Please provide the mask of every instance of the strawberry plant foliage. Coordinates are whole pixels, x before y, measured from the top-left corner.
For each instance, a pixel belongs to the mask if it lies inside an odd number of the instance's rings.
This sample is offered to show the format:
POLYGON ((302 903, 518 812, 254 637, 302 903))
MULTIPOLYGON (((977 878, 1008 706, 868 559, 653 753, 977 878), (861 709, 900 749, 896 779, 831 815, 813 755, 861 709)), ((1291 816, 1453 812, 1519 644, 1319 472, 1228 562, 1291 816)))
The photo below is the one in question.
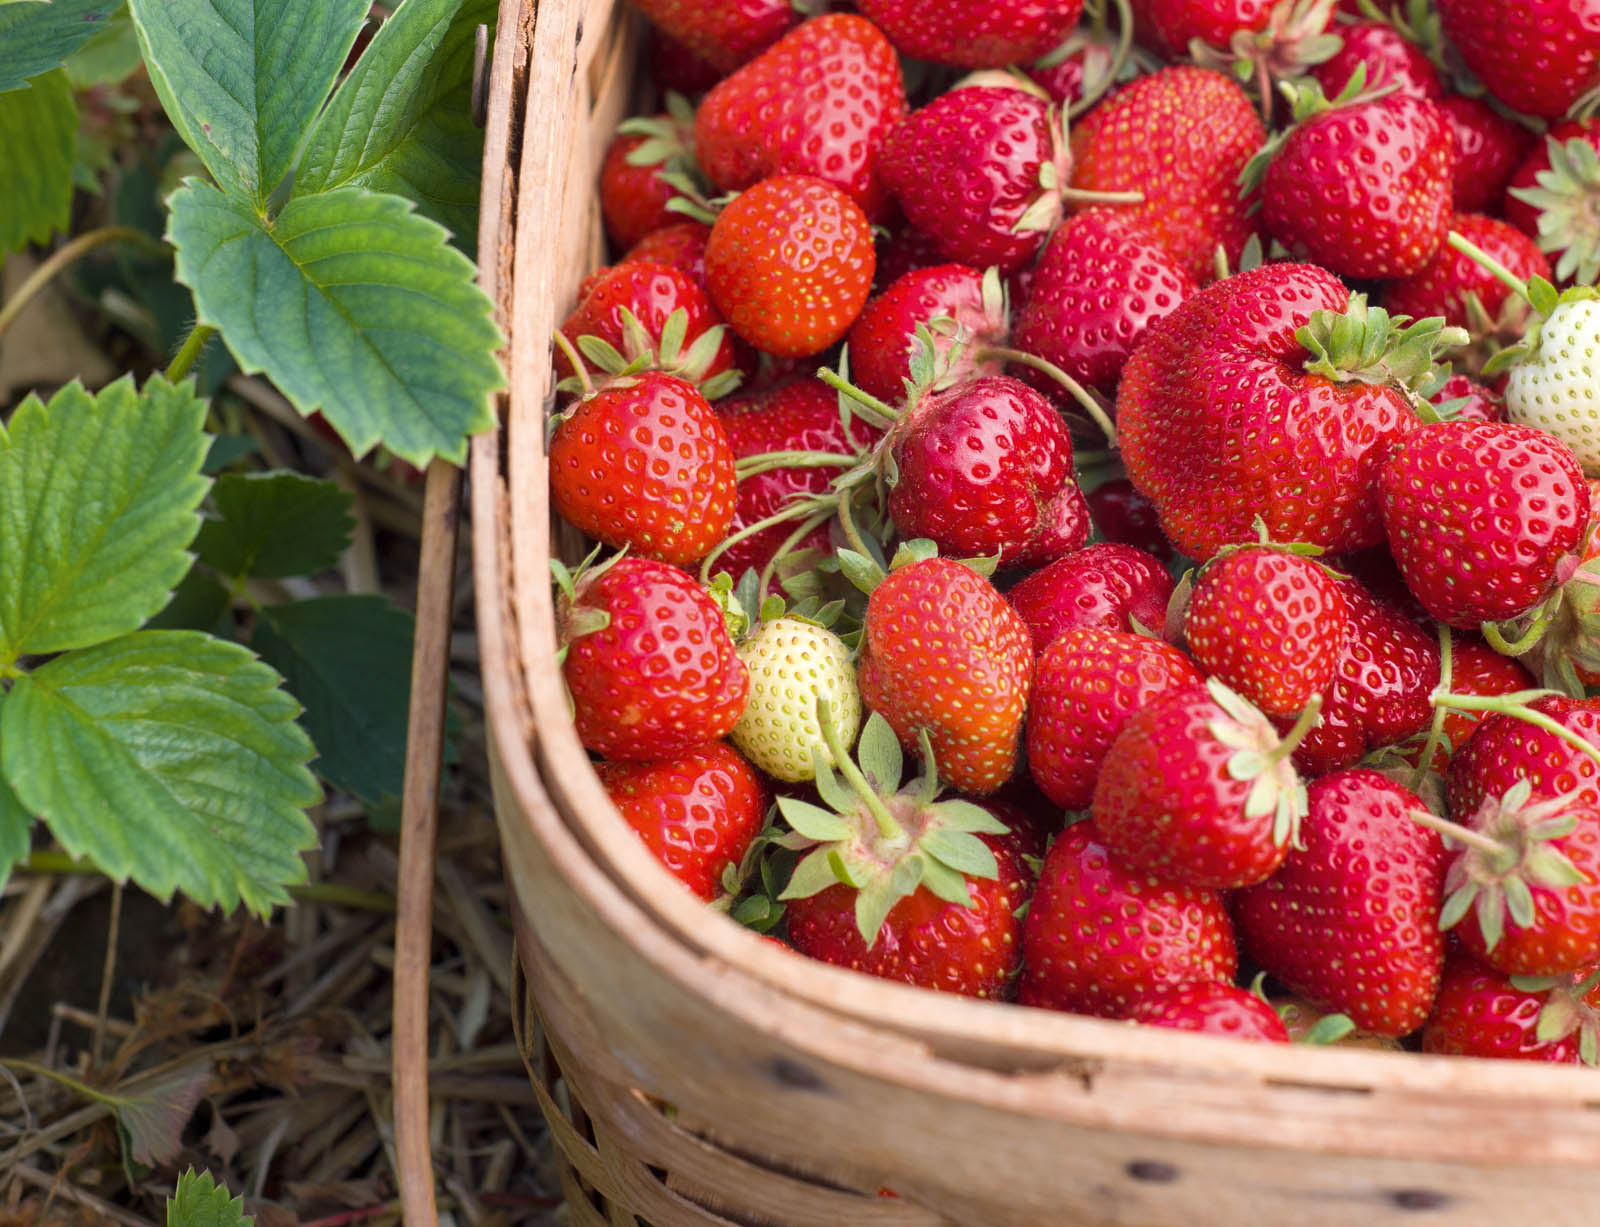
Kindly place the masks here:
POLYGON ((307 574, 336 565, 351 539, 353 497, 333 484, 284 470, 263 473, 223 474, 215 482, 211 496, 219 514, 204 521, 194 542, 197 555, 224 576, 274 578, 307 574))
MULTIPOLYGON (((30 79, 55 68, 100 29, 121 5, 121 0, 53 0, 49 3, 28 2, 0 5, 0 63, 0 92, 16 90, 30 79)), ((9 154, 13 146, 6 145, 9 154)))
POLYGON ((231 1198, 226 1187, 216 1183, 209 1173, 197 1173, 191 1168, 180 1176, 174 1197, 168 1201, 166 1227, 250 1227, 253 1219, 243 1214, 243 1197, 231 1198))
POLYGON ((46 241, 54 230, 67 226, 72 195, 72 172, 77 113, 67 73, 56 69, 38 76, 25 88, 0 93, 0 149, 6 150, 7 182, 0 197, 0 253, 16 248, 29 241, 46 241))

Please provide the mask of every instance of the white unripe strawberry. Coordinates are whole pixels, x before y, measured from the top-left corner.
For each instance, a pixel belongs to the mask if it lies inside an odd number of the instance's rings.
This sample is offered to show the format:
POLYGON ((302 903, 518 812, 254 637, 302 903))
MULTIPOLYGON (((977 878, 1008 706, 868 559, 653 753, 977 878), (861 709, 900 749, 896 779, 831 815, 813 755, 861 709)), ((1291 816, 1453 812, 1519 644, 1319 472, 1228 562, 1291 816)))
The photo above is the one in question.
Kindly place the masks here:
POLYGON ((786 616, 764 622, 737 647, 750 675, 749 697, 745 712, 730 734, 731 740, 755 766, 776 779, 793 783, 815 778, 812 746, 819 745, 825 761, 831 762, 817 718, 817 698, 826 698, 842 745, 851 746, 861 725, 862 705, 853 662, 845 644, 829 630, 799 618, 786 616))
POLYGON ((1571 447, 1587 477, 1600 476, 1600 299, 1586 298, 1560 301, 1539 326, 1536 344, 1510 370, 1504 392, 1509 420, 1550 433, 1571 447))

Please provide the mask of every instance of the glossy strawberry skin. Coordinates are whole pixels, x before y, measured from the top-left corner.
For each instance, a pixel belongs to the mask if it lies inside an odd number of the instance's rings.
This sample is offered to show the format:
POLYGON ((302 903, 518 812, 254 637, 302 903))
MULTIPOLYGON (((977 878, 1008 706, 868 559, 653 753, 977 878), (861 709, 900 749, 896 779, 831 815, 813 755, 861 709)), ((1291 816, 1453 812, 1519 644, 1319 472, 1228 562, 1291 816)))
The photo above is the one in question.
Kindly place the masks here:
POLYGON ((642 62, 649 70, 660 96, 674 91, 690 98, 701 94, 712 87, 724 75, 723 70, 695 53, 653 22, 648 31, 642 62))
POLYGON ((1214 890, 1181 886, 1123 868, 1110 854, 1090 820, 1070 825, 1056 840, 1046 858, 1023 929, 1023 969, 1017 999, 1022 1004, 1109 1017, 1125 1017, 1139 997, 1158 987, 1204 981, 1231 983, 1238 969, 1233 929, 1220 895, 1214 890))
MULTIPOLYGON (((704 223, 691 220, 681 220, 652 231, 627 250, 617 264, 647 263, 670 266, 684 272, 704 291, 706 284, 704 255, 711 228, 704 223)), ((587 293, 591 283, 586 282, 580 298, 587 293)))
POLYGON ((1040 565, 1085 545, 1090 527, 1087 506, 1074 478, 1072 440, 1058 412, 1041 393, 1008 376, 983 376, 922 398, 892 429, 889 445, 898 476, 887 500, 890 515, 904 539, 931 538, 950 557, 1000 557, 1000 567, 1040 565))
POLYGON ((1335 55, 1312 68, 1309 75, 1318 82, 1327 98, 1333 99, 1343 90, 1359 65, 1365 65, 1367 72, 1365 89, 1372 90, 1393 85, 1398 93, 1433 102, 1441 101, 1444 91, 1438 73, 1423 51, 1386 22, 1363 21, 1335 26, 1343 45, 1335 55))
MULTIPOLYGON (((1518 780, 1531 782, 1533 802, 1572 793, 1574 802, 1600 806, 1600 767, 1595 760, 1553 733, 1500 713, 1486 716, 1465 743, 1458 747, 1445 780, 1450 813, 1457 822, 1469 819, 1487 797, 1501 798, 1518 780)), ((1600 701, 1552 696, 1534 701, 1529 706, 1595 746, 1600 748, 1600 701)))
POLYGON ((795 949, 813 958, 884 979, 967 996, 999 1000, 1009 998, 1020 961, 1022 923, 1015 915, 1032 891, 1033 874, 1003 836, 979 835, 996 855, 998 878, 968 880, 974 904, 970 909, 940 899, 924 886, 898 902, 891 910, 875 943, 869 950, 856 925, 856 892, 841 883, 808 898, 787 901, 785 908, 788 936, 795 949))
MULTIPOLYGON (((943 264, 909 271, 868 302, 848 334, 851 380, 859 389, 893 406, 905 400, 910 358, 916 347, 915 329, 936 318, 953 319, 962 329, 960 336, 965 355, 981 343, 1005 344, 1005 322, 986 313, 982 299, 982 272, 960 264, 943 264)), ((968 360, 967 365, 974 373, 999 374, 1003 364, 992 360, 978 366, 968 360)), ((938 353, 948 353, 954 339, 942 333, 932 333, 938 353)))
POLYGON ((707 243, 705 256, 709 294, 736 333, 758 348, 780 357, 805 357, 822 351, 844 336, 866 302, 876 262, 868 220, 850 197, 818 178, 798 175, 781 175, 763 180, 739 195, 719 214, 707 243))
POLYGON ((1161 641, 1123 631, 1082 627, 1066 631, 1039 654, 1026 725, 1027 762, 1032 779, 1052 802, 1069 811, 1087 809, 1094 797, 1096 779, 1105 755, 1128 720, 1144 706, 1170 691, 1200 685, 1204 679, 1191 661, 1176 649, 1161 641))
POLYGON ((1308 787, 1309 812, 1300 830, 1304 847, 1293 849, 1275 876, 1234 896, 1233 913, 1242 948, 1252 960, 1316 1007, 1347 1013, 1358 1027, 1389 1036, 1407 1035, 1423 1023, 1435 997, 1446 944, 1437 924, 1446 855, 1439 836, 1411 821, 1407 811, 1423 807, 1415 795, 1376 772, 1359 768, 1323 776, 1308 787))
POLYGON ((661 164, 632 165, 627 158, 649 139, 642 135, 618 134, 609 144, 601 164, 598 193, 607 234, 618 248, 631 247, 652 231, 681 220, 681 215, 666 209, 665 205, 677 195, 677 190, 660 178, 661 164))
POLYGON ((912 225, 933 239, 947 260, 982 269, 993 265, 1008 273, 1031 261, 1046 240, 1049 228, 1018 231, 1016 225, 1045 190, 1040 183, 1041 167, 1053 163, 1064 177, 1064 150, 1057 149, 1046 103, 1026 92, 1006 87, 972 86, 949 91, 911 114, 890 133, 879 158, 882 176, 912 225))
POLYGON ((1137 41, 1165 59, 1180 59, 1189 55, 1191 41, 1196 39, 1213 47, 1226 48, 1236 30, 1261 30, 1267 25, 1275 0, 1132 0, 1137 41))
POLYGON ((1535 0, 1510 9, 1495 0, 1439 0, 1437 7, 1444 31, 1471 69, 1495 97, 1514 110, 1544 118, 1560 118, 1594 82, 1600 62, 1600 0, 1535 0))
POLYGON ((1008 591, 1006 598, 1031 630, 1035 651, 1042 653, 1062 634, 1075 627, 1094 627, 1133 633, 1139 627, 1158 634, 1163 628, 1174 583, 1160 562, 1148 553, 1126 545, 1104 542, 1089 545, 1032 572, 1008 591))
MULTIPOLYGON (((1057 228, 1046 245, 1033 276, 1027 301, 1018 316, 1012 342, 1017 349, 1049 360, 1079 382, 1112 391, 1127 359, 1152 322, 1165 317, 1196 289, 1193 281, 1179 264, 1149 238, 1138 224, 1110 210, 1092 210, 1076 215, 1057 228)), ((1030 372, 1030 383, 1049 377, 1030 372)))
MULTIPOLYGON (((1417 319, 1442 315, 1447 324, 1473 330, 1474 321, 1467 310, 1468 294, 1475 293, 1491 321, 1498 319, 1511 293, 1507 286, 1465 254, 1444 243, 1417 272, 1388 284, 1384 292, 1384 306, 1393 314, 1405 314, 1417 319)), ((1508 268, 1521 281, 1537 276, 1551 278, 1550 263, 1534 242, 1512 226, 1481 214, 1456 214, 1448 225, 1508 268)))
POLYGON ((776 174, 805 174, 828 181, 848 193, 871 219, 882 216, 888 197, 876 163, 884 138, 906 113, 905 92, 898 59, 888 41, 870 22, 851 14, 827 14, 802 23, 769 49, 710 90, 696 114, 695 139, 697 158, 711 181, 722 191, 740 191, 776 174))
POLYGON ((1507 411, 1503 397, 1493 389, 1465 375, 1453 374, 1430 399, 1436 406, 1459 400, 1465 402, 1454 410, 1453 421, 1507 422, 1507 411))
POLYGON ((691 383, 659 372, 646 371, 611 382, 578 403, 554 430, 549 450, 552 505, 559 515, 584 532, 609 545, 631 548, 637 554, 685 566, 700 559, 727 534, 736 502, 734 458, 717 415, 691 383))
MULTIPOLYGON (((718 408, 735 459, 776 451, 814 451, 854 455, 872 444, 882 432, 854 417, 847 432, 839 413, 837 393, 817 379, 803 379, 752 396, 731 398, 718 408)), ((738 482, 736 506, 728 535, 775 513, 796 495, 823 493, 840 470, 818 467, 787 467, 750 475, 738 482)), ((752 567, 759 572, 798 524, 775 524, 729 548, 716 559, 715 569, 737 577, 752 567)), ((813 531, 796 548, 831 552, 826 524, 813 531)))
POLYGON ((668 564, 630 556, 578 582, 575 601, 562 600, 557 625, 568 651, 561 670, 573 700, 577 733, 585 746, 609 759, 635 761, 667 760, 727 734, 743 712, 749 689, 748 671, 737 655, 717 603, 685 572, 668 564), (572 615, 592 609, 610 616, 605 628, 572 637, 572 615))
POLYGON ((1071 187, 1097 191, 1142 190, 1143 203, 1113 206, 1139 221, 1197 285, 1212 279, 1219 243, 1234 268, 1246 243, 1259 227, 1250 212, 1252 202, 1240 199, 1237 180, 1241 171, 1267 138, 1253 105, 1236 82, 1220 73, 1199 67, 1173 66, 1134 81, 1097 105, 1074 126, 1070 139, 1072 156, 1071 187))
POLYGON ((863 699, 871 709, 883 715, 907 750, 918 752, 918 732, 927 731, 941 779, 960 791, 986 794, 1000 787, 1014 772, 1033 668, 1033 653, 1027 628, 989 583, 963 564, 947 558, 930 558, 891 571, 869 597, 857 670, 863 699))
POLYGON ((1159 517, 1152 502, 1125 477, 1102 481, 1086 494, 1093 522, 1106 542, 1132 546, 1163 562, 1173 557, 1173 548, 1161 530, 1159 517))
POLYGON ((946 0, 938 4, 923 4, 913 0, 860 0, 859 10, 881 28, 903 56, 961 68, 996 68, 1038 59, 1050 51, 1070 33, 1082 14, 1082 0, 1018 0, 998 5, 986 0, 946 0))
POLYGON ((1434 104, 1396 93, 1374 101, 1334 108, 1296 125, 1269 166, 1261 187, 1262 214, 1267 230, 1297 258, 1320 264, 1348 278, 1388 278, 1404 276, 1419 270, 1444 240, 1450 218, 1455 152, 1453 131, 1434 104))
POLYGON ((1225 544, 1255 541, 1254 519, 1261 515, 1273 540, 1307 542, 1340 553, 1379 543, 1384 537, 1376 496, 1376 476, 1387 446, 1416 427, 1417 419, 1399 392, 1371 385, 1339 384, 1303 370, 1307 355, 1293 335, 1318 309, 1344 311, 1349 292, 1334 275, 1311 265, 1264 265, 1203 289, 1150 329, 1125 368, 1117 399, 1119 436, 1128 477, 1156 506, 1165 534, 1183 554, 1207 559, 1225 544))
POLYGON ((1422 1033, 1422 1049, 1425 1053, 1577 1064, 1580 1059, 1576 1032, 1553 1042, 1539 1041, 1536 1032, 1539 1017, 1548 994, 1517 989, 1506 975, 1485 967, 1464 951, 1453 951, 1445 964, 1436 1002, 1422 1033))
POLYGON ((1348 605, 1335 579, 1315 561, 1267 548, 1246 548, 1213 561, 1199 575, 1187 614, 1185 632, 1191 654, 1209 676, 1215 676, 1269 715, 1293 716, 1329 686, 1334 674, 1339 648, 1349 621, 1348 605))
MULTIPOLYGON (((703 288, 686 272, 664 264, 622 263, 594 275, 586 281, 583 299, 561 326, 561 332, 572 342, 587 334, 605 341, 628 357, 622 312, 631 311, 653 343, 659 340, 668 317, 677 309, 685 310, 688 321, 682 349, 686 351, 702 334, 724 321, 703 288)), ((716 354, 702 376, 708 378, 731 368, 735 361, 734 338, 725 332, 716 354)), ((555 358, 557 374, 564 378, 574 373, 570 362, 558 347, 555 358)))
POLYGON ((634 0, 635 6, 679 44, 723 73, 732 71, 781 38, 797 20, 797 14, 789 0, 634 0))
MULTIPOLYGON (((1537 687, 1537 681, 1520 663, 1495 651, 1482 641, 1457 635, 1452 646, 1452 667, 1449 689, 1452 694, 1484 697, 1507 694, 1537 687)), ((1443 773, 1447 768, 1454 752, 1465 744, 1488 713, 1447 708, 1442 724, 1443 739, 1434 756, 1430 769, 1443 773)), ((1424 747, 1420 745, 1409 756, 1412 762, 1419 760, 1424 747)))
POLYGON ((1286 1027, 1270 1004, 1250 991, 1232 985, 1214 982, 1200 982, 1191 984, 1171 985, 1151 990, 1137 1000, 1126 1016, 1131 1021, 1146 1025, 1193 1031, 1241 1040, 1288 1044, 1290 1038, 1286 1027))
POLYGON ((595 769, 613 803, 660 861, 701 898, 709 902, 719 894, 723 869, 739 863, 763 824, 768 801, 765 788, 756 770, 725 742, 713 742, 669 760, 652 763, 599 762, 595 769))
POLYGON ((1438 103, 1455 133, 1457 157, 1453 183, 1453 207, 1459 213, 1482 213, 1495 211, 1510 177, 1525 157, 1533 141, 1532 134, 1518 124, 1500 114, 1481 99, 1452 94, 1438 103))
POLYGON ((1576 459, 1565 445, 1535 428, 1496 423, 1448 422, 1422 426, 1394 448, 1380 475, 1381 508, 1391 550, 1410 589, 1436 619, 1464 628, 1518 616, 1550 593, 1559 561, 1576 550, 1590 514, 1588 486, 1576 459))

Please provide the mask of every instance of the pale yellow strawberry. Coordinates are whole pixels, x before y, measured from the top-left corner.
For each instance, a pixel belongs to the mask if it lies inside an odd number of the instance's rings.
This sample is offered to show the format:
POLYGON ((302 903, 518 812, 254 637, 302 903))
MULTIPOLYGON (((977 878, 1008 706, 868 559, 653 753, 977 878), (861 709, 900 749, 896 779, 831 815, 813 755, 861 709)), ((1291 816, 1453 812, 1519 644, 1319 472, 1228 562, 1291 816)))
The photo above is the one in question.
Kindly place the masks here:
MULTIPOLYGON (((751 678, 746 711, 729 736, 752 763, 775 779, 793 783, 815 778, 812 747, 823 742, 817 715, 817 698, 826 699, 842 745, 852 745, 861 723, 862 705, 849 650, 837 635, 815 624, 788 615, 765 622, 737 647, 751 678)), ((823 746, 825 762, 833 759, 823 746)))

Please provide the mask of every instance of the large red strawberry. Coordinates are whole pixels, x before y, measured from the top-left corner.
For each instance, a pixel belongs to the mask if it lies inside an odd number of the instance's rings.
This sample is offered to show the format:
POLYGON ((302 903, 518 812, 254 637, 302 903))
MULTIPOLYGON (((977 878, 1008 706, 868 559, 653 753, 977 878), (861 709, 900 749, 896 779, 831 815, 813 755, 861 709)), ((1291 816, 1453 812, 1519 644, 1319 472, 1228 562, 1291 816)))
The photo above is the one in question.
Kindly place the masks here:
POLYGON ((559 418, 548 448, 552 505, 563 518, 597 540, 683 566, 700 559, 727 535, 736 500, 734 458, 717 414, 691 383, 654 370, 612 378, 585 395, 559 418))
POLYGON ((1087 809, 1094 797, 1096 779, 1107 752, 1130 717, 1166 692, 1201 685, 1203 677, 1187 657, 1162 641, 1118 630, 1081 626, 1061 633, 1038 657, 1027 719, 1026 740, 1028 769, 1036 784, 1052 802, 1067 810, 1087 809))
MULTIPOLYGON (((1468 329, 1475 340, 1520 340, 1529 305, 1479 263, 1449 244, 1443 244, 1419 270, 1389 284, 1384 293, 1384 306, 1392 313, 1419 318, 1442 316, 1448 324, 1468 329)), ((1532 240, 1507 223, 1478 214, 1455 214, 1448 227, 1470 240, 1524 281, 1533 276, 1550 277, 1550 264, 1532 240)))
POLYGON ((1558 582, 1557 565, 1576 550, 1589 518, 1589 489, 1576 459, 1563 443, 1533 428, 1499 423, 1445 422, 1421 426, 1392 449, 1380 475, 1381 507, 1390 548, 1410 589, 1435 618, 1465 628, 1516 617, 1546 598, 1558 582))
POLYGON ((1196 288, 1185 270, 1146 234, 1140 224, 1125 216, 1102 208, 1076 215, 1056 229, 1042 253, 1012 337, 1016 348, 1050 361, 1080 382, 1112 392, 1130 353, 1153 322, 1166 316, 1196 288))
POLYGON ((988 0, 943 0, 939 3, 920 3, 915 0, 859 0, 860 11, 883 29, 900 53, 918 60, 964 68, 997 68, 1037 59, 1060 43, 1077 23, 1083 8, 1082 0, 1011 0, 1001 5, 988 0))
POLYGON ((1530 0, 1511 9, 1498 0, 1437 0, 1444 31, 1470 68, 1496 98, 1515 111, 1546 118, 1560 117, 1596 83, 1600 60, 1600 0, 1530 0))
POLYGON ((1110 630, 1162 633, 1173 586, 1171 577, 1154 556, 1131 546, 1103 541, 1084 547, 1029 574, 1007 592, 1006 598, 1030 629, 1036 652, 1043 653, 1060 635, 1075 627, 1095 627, 1110 630))
POLYGON ((1288 1043, 1290 1037, 1283 1021, 1268 1002, 1249 990, 1218 982, 1204 981, 1195 983, 1157 987, 1141 995, 1125 1015, 1131 1021, 1146 1025, 1193 1031, 1246 1041, 1288 1043))
POLYGON ((863 699, 871 709, 883 715, 905 746, 914 750, 926 732, 943 778, 962 791, 982 794, 995 790, 1014 773, 1033 669, 1033 656, 1028 629, 990 583, 967 566, 947 558, 927 557, 897 566, 871 590, 862 633, 858 670, 863 699))
POLYGON ((1482 99, 1452 94, 1438 103, 1455 133, 1457 157, 1453 186, 1453 206, 1458 213, 1481 213, 1494 211, 1511 176, 1524 159, 1532 142, 1532 135, 1519 124, 1501 114, 1482 99))
POLYGON ((1446 948, 1438 923, 1445 856, 1439 836, 1416 825, 1408 815, 1423 806, 1415 795, 1371 769, 1355 769, 1326 775, 1309 785, 1309 810, 1301 826, 1302 846, 1292 850, 1275 876, 1234 896, 1233 911, 1241 944, 1250 959, 1316 1006, 1343 1012, 1360 1028, 1396 1037, 1414 1031, 1429 1014, 1446 948))
POLYGON ((1184 886, 1124 867, 1106 848, 1092 820, 1070 825, 1050 846, 1023 930, 1023 970, 1017 1000, 1023 1004, 1110 1017, 1125 1017, 1138 998, 1158 987, 1208 981, 1231 983, 1238 969, 1234 935, 1222 897, 1214 890, 1184 886))
POLYGON ((1266 140, 1266 132, 1255 110, 1239 85, 1219 72, 1191 66, 1173 66, 1141 78, 1120 89, 1088 113, 1071 132, 1071 188, 1102 192, 1135 190, 1144 194, 1142 203, 1116 206, 1137 219, 1197 284, 1213 277, 1219 244, 1231 267, 1237 267, 1246 242, 1258 230, 1248 202, 1239 199, 1237 177, 1266 140))
POLYGON ((647 761, 669 759, 725 735, 740 718, 748 696, 749 679, 724 622, 723 610, 687 573, 667 564, 636 557, 621 557, 575 578, 557 572, 563 588, 557 611, 557 629, 564 652, 562 673, 572 697, 577 733, 586 747, 613 760, 647 761))
POLYGON ((1430 399, 1431 403, 1442 410, 1448 408, 1448 413, 1440 415, 1459 421, 1505 422, 1509 419, 1503 396, 1493 388, 1466 375, 1455 374, 1445 381, 1430 399))
POLYGON ((825 14, 802 23, 758 57, 718 84, 702 101, 694 124, 698 161, 714 184, 723 191, 742 190, 776 174, 803 174, 820 178, 846 191, 872 219, 882 216, 887 197, 876 166, 884 138, 906 113, 905 91, 895 51, 873 23, 851 14, 825 14))
POLYGON ((891 283, 884 292, 868 301, 852 328, 848 339, 851 379, 862 390, 893 406, 905 401, 912 358, 921 349, 915 331, 937 321, 927 332, 941 361, 959 343, 963 353, 953 362, 945 361, 941 383, 953 383, 977 373, 1000 374, 1004 364, 998 358, 979 362, 974 353, 979 346, 1005 344, 1008 325, 998 276, 986 278, 980 271, 960 264, 943 264, 909 271, 891 283))
POLYGON ((1578 982, 1569 976, 1554 984, 1516 980, 1490 969, 1462 951, 1456 951, 1446 960, 1436 1002, 1422 1033, 1422 1050, 1428 1053, 1575 1064, 1582 1060, 1595 1065, 1600 1041, 1600 988, 1588 981, 1578 982))
POLYGON ((632 0, 640 10, 677 43, 723 72, 730 72, 778 40, 800 16, 790 0, 632 0))
POLYGON ((1389 324, 1365 311, 1333 274, 1307 265, 1268 264, 1208 286, 1151 328, 1125 368, 1117 399, 1119 436, 1129 479, 1155 503, 1165 533, 1180 550, 1193 557, 1208 558, 1225 544, 1254 541, 1258 516, 1273 540, 1306 542, 1336 551, 1354 550, 1383 540, 1376 495, 1377 471, 1387 447, 1418 425, 1404 393, 1383 384, 1389 368, 1363 369, 1364 353, 1383 352, 1385 343, 1370 333, 1389 324), (1351 347, 1328 349, 1336 325, 1351 347), (1302 342, 1316 342, 1323 355, 1315 358, 1302 342))
POLYGON ((707 283, 711 297, 736 333, 758 348, 781 357, 803 357, 821 352, 845 335, 865 303, 871 286, 875 260, 869 221, 850 197, 822 179, 801 175, 779 175, 763 180, 736 197, 716 218, 705 251, 707 283))
POLYGON ((723 875, 729 866, 738 866, 763 824, 768 801, 760 776, 734 749, 723 742, 713 742, 668 760, 650 763, 602 762, 595 768, 612 802, 660 861, 703 900, 712 901, 721 888, 723 875))

